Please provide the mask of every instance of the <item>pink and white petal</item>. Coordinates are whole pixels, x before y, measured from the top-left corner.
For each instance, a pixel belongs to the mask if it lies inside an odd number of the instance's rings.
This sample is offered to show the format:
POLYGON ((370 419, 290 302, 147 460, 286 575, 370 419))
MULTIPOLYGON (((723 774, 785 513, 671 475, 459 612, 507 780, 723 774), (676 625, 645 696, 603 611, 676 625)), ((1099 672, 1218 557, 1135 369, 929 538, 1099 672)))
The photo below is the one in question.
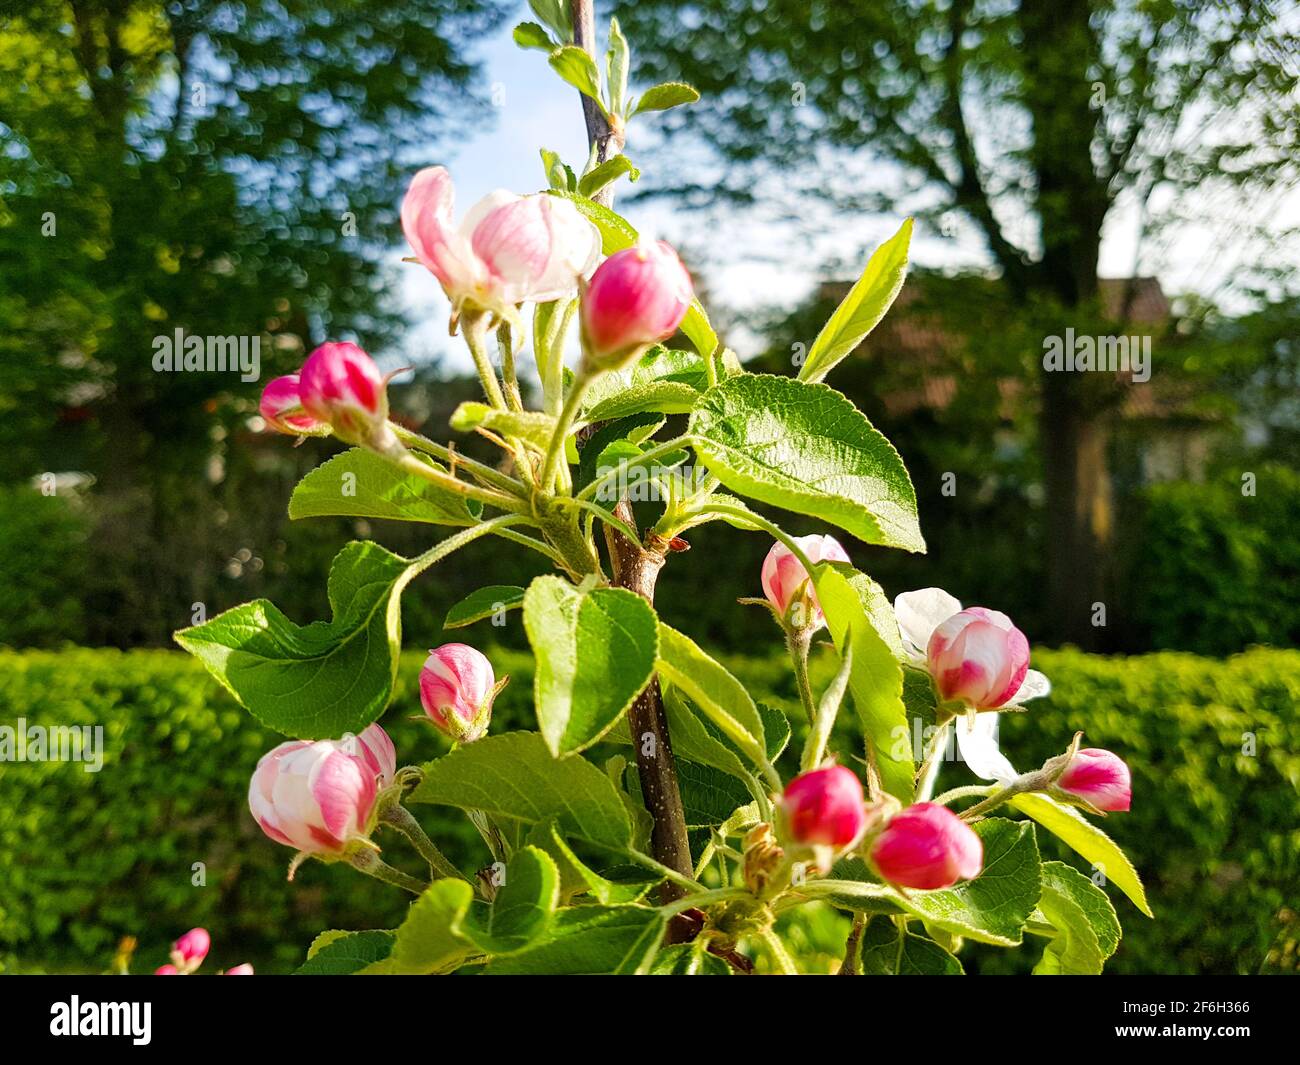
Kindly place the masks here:
POLYGON ((956 740, 961 757, 975 775, 985 780, 1007 783, 1016 778, 1018 774, 1007 758, 1000 751, 998 740, 998 715, 992 712, 975 714, 973 726, 970 721, 970 715, 961 714, 956 723, 956 740))
POLYGON ((1051 693, 1052 687, 1050 680, 1042 673, 1036 670, 1029 669, 1026 673, 1023 681, 1015 693, 1007 701, 1007 706, 1016 706, 1032 699, 1043 697, 1051 693))
POLYGON ((895 598, 894 607, 905 651, 915 661, 925 661, 927 645, 934 631, 940 624, 961 611, 961 604, 957 599, 939 588, 928 588, 915 591, 902 593, 895 598))

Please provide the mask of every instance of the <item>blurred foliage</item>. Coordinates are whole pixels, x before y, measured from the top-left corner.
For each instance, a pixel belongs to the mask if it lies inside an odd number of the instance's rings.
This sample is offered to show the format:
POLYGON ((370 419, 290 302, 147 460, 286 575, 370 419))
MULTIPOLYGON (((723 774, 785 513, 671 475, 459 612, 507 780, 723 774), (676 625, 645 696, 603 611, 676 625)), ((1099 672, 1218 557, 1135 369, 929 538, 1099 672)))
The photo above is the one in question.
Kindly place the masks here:
POLYGON ((57 495, 46 496, 26 486, 0 487, 0 643, 21 646, 52 646, 80 638, 86 629, 82 596, 87 573, 86 520, 73 501, 57 495))
POLYGON ((1205 484, 1168 483, 1151 486, 1142 496, 1139 519, 1131 533, 1128 583, 1135 591, 1125 601, 1143 642, 1158 648, 1179 648, 1206 654, 1224 654, 1253 643, 1300 646, 1300 528, 1300 473, 1290 467, 1266 465, 1205 484))
POLYGON ((91 497, 93 567, 110 602, 87 614, 95 642, 161 643, 192 602, 211 599, 224 561, 213 558, 232 538, 224 518, 234 511, 223 483, 238 480, 246 498, 263 492, 247 451, 224 446, 245 429, 264 381, 298 366, 306 350, 329 337, 379 344, 398 326, 381 257, 394 239, 400 191, 417 164, 488 113, 477 68, 465 50, 498 22, 504 7, 495 0, 320 0, 218 4, 189 0, 34 0, 0 23, 0 483, 24 481, 45 471, 84 471, 96 479, 91 497), (235 371, 157 372, 155 339, 188 336, 260 342, 261 381, 243 381, 235 371))
MULTIPOLYGON (((139 937, 135 971, 152 971, 177 933, 201 923, 214 935, 213 969, 248 960, 268 971, 284 971, 299 961, 312 937, 324 927, 393 927, 406 905, 399 892, 347 870, 308 861, 292 885, 283 882, 290 851, 264 838, 245 810, 246 784, 258 757, 280 739, 255 724, 192 660, 176 652, 84 651, 0 653, 0 700, 8 723, 104 726, 106 762, 98 774, 67 763, 0 763, 0 951, 30 968, 103 970, 124 934, 139 937), (195 862, 205 862, 206 886, 193 886, 195 862)), ((1119 751, 1134 771, 1134 809, 1106 819, 1106 828, 1132 856, 1148 888, 1157 920, 1148 921, 1118 899, 1126 936, 1108 972, 1232 973, 1257 971, 1271 945, 1285 952, 1278 922, 1284 907, 1296 908, 1300 871, 1300 733, 1293 708, 1300 699, 1300 652, 1256 650, 1221 662, 1171 653, 1117 660, 1069 651, 1036 651, 1034 663, 1055 681, 1053 696, 1004 719, 1003 749, 1023 769, 1061 751, 1076 728, 1085 730, 1087 743, 1119 751), (1258 743, 1254 756, 1241 753, 1248 734, 1258 743)), ((384 721, 405 763, 425 761, 445 750, 445 740, 420 720, 416 679, 422 655, 404 655, 396 698, 384 721)), ((532 727, 530 655, 493 648, 496 670, 513 678, 496 704, 493 731, 532 727)), ((761 698, 800 718, 787 664, 776 652, 767 657, 726 656, 723 661, 761 698)), ((799 923, 800 963, 811 971, 830 970, 848 923, 827 910, 799 923)), ((469 823, 448 810, 420 815, 435 841, 467 872, 487 857, 469 823)), ((1035 951, 1009 952, 966 946, 960 955, 968 971, 996 971, 1035 960, 1035 951)), ((399 838, 380 834, 387 860, 418 874, 420 863, 399 838)), ((846 715, 835 745, 846 759, 856 750, 850 715, 846 715)), ((825 685, 835 665, 824 649, 814 657, 814 683, 825 685)), ((943 787, 969 782, 963 767, 944 770, 943 787)), ((1079 862, 1043 837, 1046 856, 1079 862)), ((460 639, 500 635, 483 623, 460 639)))

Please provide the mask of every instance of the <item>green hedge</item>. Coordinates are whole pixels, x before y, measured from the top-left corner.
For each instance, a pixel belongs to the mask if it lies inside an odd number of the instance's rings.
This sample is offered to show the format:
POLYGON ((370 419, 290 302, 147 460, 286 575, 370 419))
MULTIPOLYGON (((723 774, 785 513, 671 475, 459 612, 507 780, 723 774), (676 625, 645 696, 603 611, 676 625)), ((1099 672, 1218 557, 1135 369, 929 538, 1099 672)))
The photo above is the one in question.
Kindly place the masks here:
MULTIPOLYGON (((307 862, 293 886, 283 884, 289 851, 266 840, 246 815, 245 792, 252 767, 278 737, 258 727, 192 660, 176 652, 81 651, 0 653, 0 723, 103 725, 107 758, 99 774, 68 763, 0 764, 0 960, 53 968, 104 969, 121 935, 140 938, 137 972, 162 962, 167 941, 198 923, 214 933, 214 967, 249 960, 266 969, 288 969, 321 927, 391 927, 405 904, 392 890, 345 870, 307 862), (195 862, 205 862, 206 886, 193 885, 195 862)), ((1300 651, 1255 650, 1221 662, 1175 653, 1114 660, 1070 651, 1040 652, 1035 661, 1057 684, 1052 698, 1005 720, 1004 747, 1022 769, 1062 749, 1074 728, 1086 729, 1088 743, 1113 749, 1127 757, 1134 772, 1134 811, 1108 819, 1107 828, 1132 855, 1147 884, 1157 920, 1150 922, 1118 898, 1126 936, 1109 972, 1248 972, 1258 970, 1283 906, 1300 903, 1300 651), (1241 754, 1245 733, 1257 736, 1257 755, 1241 754)), ((410 717, 419 710, 414 684, 421 656, 405 656, 396 700, 385 720, 404 762, 424 761, 442 749, 438 734, 410 717)), ((520 653, 494 652, 497 669, 514 677, 497 704, 497 729, 531 723, 529 659, 520 653)), ((794 691, 781 658, 732 657, 725 661, 762 697, 794 708, 794 691)), ((467 870, 479 855, 470 827, 458 818, 425 815, 430 834, 467 870)), ((1032 962, 1032 954, 967 948, 962 955, 969 971, 1007 971, 1032 962)), ((418 863, 398 841, 382 839, 388 859, 418 873, 418 863)), ((945 787, 968 779, 957 766, 943 776, 945 787)), ((831 664, 823 655, 814 676, 824 684, 831 664)))

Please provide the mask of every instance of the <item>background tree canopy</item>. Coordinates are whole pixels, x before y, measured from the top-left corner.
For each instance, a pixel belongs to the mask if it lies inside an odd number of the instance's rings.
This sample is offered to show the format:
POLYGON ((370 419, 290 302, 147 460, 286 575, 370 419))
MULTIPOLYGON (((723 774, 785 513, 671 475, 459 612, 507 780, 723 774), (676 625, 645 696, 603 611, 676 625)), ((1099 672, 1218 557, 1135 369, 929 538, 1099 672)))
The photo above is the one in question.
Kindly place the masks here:
MULTIPOLYGON (((1133 300, 1104 301, 1098 287, 1098 258, 1103 229, 1122 208, 1138 217, 1142 262, 1167 256, 1169 228, 1187 222, 1189 208, 1212 217, 1246 262, 1231 283, 1265 303, 1292 295, 1295 270, 1268 255, 1290 236, 1259 206, 1297 181, 1296 32, 1271 1, 1204 4, 1137 0, 822 2, 785 0, 639 0, 612 5, 638 48, 639 73, 646 81, 679 78, 700 87, 702 102, 672 120, 677 137, 711 144, 722 172, 690 170, 666 192, 694 203, 749 203, 797 192, 826 197, 839 212, 906 211, 950 234, 956 218, 980 236, 992 271, 1034 346, 1019 345, 1022 372, 1032 373, 1046 335, 1124 333, 1133 300)), ((1054 634, 1089 646, 1097 640, 1092 604, 1108 600, 1115 522, 1111 427, 1130 385, 1111 376, 1037 373, 1038 457, 1045 496, 1048 608, 1054 634)), ((953 321, 969 320, 970 299, 947 304, 953 321)))
MULTIPOLYGON (((83 590, 92 641, 161 643, 197 601, 212 601, 213 581, 246 528, 265 528, 260 511, 225 496, 251 462, 244 448, 224 446, 253 411, 262 383, 300 362, 305 350, 329 336, 354 335, 364 344, 388 337, 396 324, 379 255, 392 243, 399 192, 434 147, 486 117, 479 75, 465 47, 495 25, 504 12, 495 0, 406 0, 209 3, 202 0, 38 0, 6 13, 0 41, 0 481, 26 480, 46 471, 83 470, 99 482, 91 538, 98 559, 83 590), (261 385, 229 373, 157 373, 152 339, 179 330, 192 337, 259 337, 263 366, 261 385)), ((278 522, 283 500, 267 501, 278 522)))

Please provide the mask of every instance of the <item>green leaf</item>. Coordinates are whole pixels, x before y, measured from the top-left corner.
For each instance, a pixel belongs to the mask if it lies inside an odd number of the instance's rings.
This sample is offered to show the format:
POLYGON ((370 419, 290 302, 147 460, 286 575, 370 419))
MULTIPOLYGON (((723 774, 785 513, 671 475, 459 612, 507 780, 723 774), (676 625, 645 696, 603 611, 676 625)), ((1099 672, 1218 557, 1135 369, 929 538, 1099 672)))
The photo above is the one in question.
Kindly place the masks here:
POLYGON ((583 176, 579 181, 578 190, 581 195, 589 197, 593 196, 625 174, 628 176, 629 182, 635 183, 642 174, 624 154, 618 154, 607 160, 583 176))
POLYGON ((608 905, 639 901, 659 881, 639 870, 633 870, 633 879, 612 880, 596 872, 576 855, 565 840, 553 821, 536 828, 530 835, 530 842, 546 851, 555 861, 562 871, 566 869, 573 874, 579 889, 589 892, 598 902, 608 905))
POLYGON ((657 668, 663 679, 679 688, 757 767, 768 767, 762 719, 754 702, 743 685, 719 663, 709 656, 688 637, 660 622, 659 627, 659 659, 657 668))
POLYGON ((557 46, 544 27, 536 23, 526 21, 517 25, 513 31, 513 39, 517 46, 526 49, 536 49, 550 53, 557 46))
POLYGON ((698 101, 701 94, 693 87, 683 82, 667 82, 651 87, 638 99, 632 113, 633 115, 645 112, 666 110, 673 107, 698 101))
POLYGON ((452 607, 448 612, 443 624, 444 629, 461 628, 502 612, 522 607, 525 591, 522 587, 495 585, 478 589, 452 607))
POLYGON ((600 105, 602 112, 606 108, 601 98, 600 75, 594 60, 585 49, 574 45, 565 45, 551 54, 548 62, 564 80, 600 105))
POLYGON ((841 658, 852 648, 849 687, 864 736, 875 762, 884 790, 908 804, 913 798, 915 773, 906 708, 903 701, 903 670, 890 647, 880 635, 870 617, 877 586, 869 578, 845 565, 823 564, 815 567, 814 581, 829 631, 841 658))
POLYGON ((828 521, 869 543, 923 552, 926 547, 919 528, 914 489, 897 451, 843 395, 826 386, 778 376, 745 374, 726 379, 703 395, 691 416, 689 430, 701 460, 730 490, 755 500, 828 521))
POLYGON ((357 972, 388 957, 395 940, 394 933, 386 931, 324 932, 313 943, 307 960, 295 971, 295 975, 344 975, 357 972))
POLYGON ((573 29, 567 0, 529 0, 529 7, 540 22, 552 31, 561 42, 570 42, 573 38, 573 29))
POLYGON ((524 626, 537 661, 534 677, 535 704, 541 731, 552 753, 557 757, 579 751, 597 741, 620 718, 653 676, 657 651, 657 621, 650 603, 630 590, 610 588, 579 589, 556 575, 535 578, 524 597, 524 626))
POLYGON ((609 47, 607 53, 607 77, 610 90, 611 109, 614 114, 619 115, 623 113, 627 96, 630 55, 628 43, 620 28, 617 18, 611 18, 609 33, 609 47))
MULTIPOLYGON (((309 739, 328 738, 359 732, 381 715, 392 696, 400 647, 400 596, 406 584, 431 563, 428 554, 414 561, 404 559, 371 542, 350 542, 335 558, 327 581, 332 620, 299 627, 267 600, 257 600, 237 606, 200 625, 181 630, 174 635, 180 646, 200 659, 211 674, 260 722, 287 735, 309 739)), ((438 546, 451 550, 481 533, 481 527, 460 533, 438 546)))
POLYGON ((436 881, 413 902, 397 932, 389 956, 365 969, 366 974, 416 975, 451 971, 475 951, 474 945, 464 932, 463 925, 474 898, 473 888, 467 881, 449 878, 436 881))
POLYGON ((591 905, 561 910, 540 942, 519 953, 493 960, 486 969, 487 975, 567 975, 636 974, 648 972, 653 964, 663 934, 664 920, 657 910, 634 905, 605 906, 591 905))
POLYGON ((898 927, 891 921, 876 920, 869 923, 864 931, 861 943, 861 971, 863 975, 962 975, 964 971, 958 959, 932 940, 898 927))
MULTIPOLYGON (((405 473, 382 456, 361 448, 354 448, 334 456, 309 472, 293 490, 288 510, 291 519, 327 516, 340 516, 389 519, 445 525, 473 525, 481 508, 477 503, 472 511, 463 496, 441 489, 418 477, 405 473)), ((440 471, 445 468, 426 456, 415 453, 415 457, 440 471)))
MULTIPOLYGON (((630 223, 610 209, 586 197, 557 190, 551 190, 551 194, 570 199, 577 207, 597 228, 602 238, 602 251, 607 256, 633 245, 638 241, 638 232, 630 223)), ((694 298, 680 327, 701 355, 708 357, 719 347, 719 341, 699 300, 694 298)))
POLYGON ((907 273, 909 248, 914 222, 909 218, 902 225, 897 233, 872 254, 861 276, 818 334, 798 375, 799 379, 813 382, 823 380, 829 371, 852 352, 883 318, 900 291, 907 273))
MULTIPOLYGON (((828 900, 840 907, 871 913, 905 912, 921 919, 930 927, 998 946, 1016 946, 1022 941, 1023 929, 1039 900, 1041 879, 1039 854, 1032 824, 991 817, 973 825, 984 846, 984 868, 978 878, 945 890, 904 892, 884 884, 846 879, 828 900)), ((867 868, 859 859, 840 862, 832 873, 836 878, 864 876, 867 868)))
POLYGON ((1099 975, 1105 960, 1113 953, 1119 943, 1121 931, 1118 919, 1108 897, 1085 876, 1069 866, 1059 862, 1045 862, 1042 867, 1043 879, 1038 909, 1044 919, 1056 928, 1059 934, 1048 943, 1042 958, 1033 971, 1039 975, 1099 975))
POLYGON ((732 975, 732 969, 724 960, 715 955, 699 949, 693 944, 680 944, 662 948, 651 967, 650 975, 675 975, 724 976, 732 975))
POLYGON ((622 852, 631 839, 631 824, 618 792, 605 774, 581 757, 554 759, 540 734, 513 732, 486 737, 425 764, 423 781, 410 793, 409 801, 485 810, 494 816, 534 825, 554 820, 565 835, 622 852))
POLYGON ((667 414, 686 413, 693 409, 708 384, 703 358, 696 353, 654 347, 630 369, 603 374, 589 389, 584 401, 584 418, 590 422, 604 421, 650 411, 667 414))
MULTIPOLYGON (((548 185, 552 189, 570 192, 574 190, 576 184, 572 171, 555 152, 541 147, 540 152, 548 185)), ((535 335, 543 335, 543 330, 536 327, 539 319, 543 322, 553 315, 559 301, 551 301, 546 303, 538 304, 535 311, 535 335)), ((544 378, 546 368, 539 360, 539 370, 544 378)))
POLYGON ((534 846, 525 846, 512 855, 506 869, 505 880, 493 901, 486 921, 480 924, 473 922, 468 925, 469 936, 484 953, 503 954, 523 949, 545 932, 554 916, 559 900, 559 872, 555 861, 544 851, 534 846))
POLYGON ((579 491, 597 478, 601 457, 611 445, 623 441, 637 446, 652 436, 663 426, 665 419, 656 413, 648 412, 617 419, 601 426, 583 444, 580 451, 580 465, 575 480, 574 491, 579 491))
POLYGON ((543 413, 532 411, 517 412, 498 410, 480 402, 468 401, 460 404, 450 419, 451 428, 461 432, 469 432, 481 427, 503 435, 517 437, 545 451, 555 429, 555 419, 543 413))
POLYGON ((1103 873, 1105 877, 1123 892, 1144 915, 1152 917, 1143 886, 1133 865, 1115 842, 1101 830, 1075 810, 1039 793, 1027 793, 1011 798, 1011 805, 1032 818, 1059 838, 1103 873))

